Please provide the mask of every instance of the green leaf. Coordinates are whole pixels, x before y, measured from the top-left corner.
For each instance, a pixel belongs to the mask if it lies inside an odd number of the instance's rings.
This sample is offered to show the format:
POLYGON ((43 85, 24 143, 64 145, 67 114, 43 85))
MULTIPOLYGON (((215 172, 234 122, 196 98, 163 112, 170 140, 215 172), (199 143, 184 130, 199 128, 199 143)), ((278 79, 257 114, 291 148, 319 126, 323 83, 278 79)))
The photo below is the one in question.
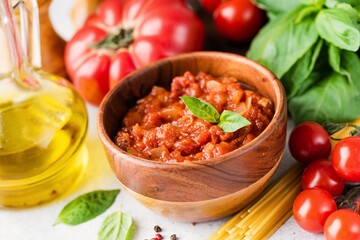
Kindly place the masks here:
POLYGON ((360 32, 353 23, 347 12, 341 9, 323 9, 317 14, 315 21, 316 28, 320 36, 327 41, 342 49, 355 52, 359 49, 360 43, 360 32))
POLYGON ((67 204, 62 210, 59 215, 57 220, 56 220, 55 224, 62 222, 69 225, 77 225, 83 223, 92 219, 96 217, 102 213, 106 210, 112 205, 120 191, 121 190, 107 190, 109 191, 102 190, 98 190, 84 194, 78 197, 67 204))
POLYGON ((294 98, 289 103, 289 110, 295 122, 298 123, 309 121, 326 122, 324 121, 341 122, 351 121, 360 115, 360 109, 358 105, 360 101, 360 94, 359 90, 353 90, 353 86, 349 83, 345 77, 335 72, 327 77, 320 83, 305 93, 294 98))
POLYGON ((111 214, 105 218, 98 233, 98 240, 128 240, 131 234, 132 220, 130 216, 125 214, 120 211, 111 214))
POLYGON ((243 117, 239 114, 231 111, 226 110, 225 109, 221 115, 218 112, 212 105, 200 99, 188 96, 180 97, 185 104, 194 115, 200 118, 213 123, 217 123, 220 128, 225 132, 233 132, 247 125, 251 124, 247 119, 243 117))
POLYGON ((301 94, 310 88, 315 82, 315 78, 311 78, 309 77, 313 71, 323 45, 323 40, 319 39, 314 46, 301 57, 283 77, 281 80, 283 84, 286 91, 288 100, 297 95, 301 94))
POLYGON ((220 121, 218 125, 224 132, 234 132, 241 128, 251 124, 252 123, 238 113, 226 110, 224 110, 220 116, 220 121))
POLYGON ((336 6, 336 5, 344 3, 347 4, 351 5, 359 14, 360 10, 360 1, 358 0, 326 0, 325 3, 325 5, 329 8, 335 8, 336 6))
POLYGON ((272 19, 282 14, 302 5, 303 5, 307 4, 308 0, 290 0, 292 1, 286 0, 275 0, 277 1, 271 0, 255 0, 255 4, 262 9, 266 11, 270 18, 272 19))
POLYGON ((360 16, 357 9, 354 8, 354 7, 347 3, 339 3, 335 5, 336 10, 337 9, 341 9, 347 13, 350 19, 354 25, 358 25, 358 21, 360 20, 360 16))
POLYGON ((336 122, 345 122, 352 121, 360 115, 360 108, 358 104, 360 101, 360 79, 357 77, 360 76, 360 59, 357 54, 349 51, 341 50, 340 53, 340 60, 344 69, 351 75, 352 83, 346 77, 336 72, 331 71, 329 72, 323 64, 323 58, 319 58, 319 63, 321 63, 310 77, 316 76, 317 84, 306 92, 300 95, 295 97, 289 101, 288 106, 289 112, 296 123, 300 123, 306 121, 312 121, 323 122, 327 121, 336 122))
MULTIPOLYGON (((329 50, 329 63, 333 70, 338 73, 346 77, 350 83, 353 81, 350 73, 343 67, 340 65, 342 64, 340 58, 340 49, 332 44, 330 44, 329 47, 328 52, 329 50)), ((346 61, 346 59, 344 59, 342 60, 346 61)))
POLYGON ((212 123, 216 123, 219 121, 220 115, 216 109, 210 104, 200 99, 188 96, 183 96, 179 98, 185 103, 185 104, 188 108, 195 116, 210 122, 212 123))
POLYGON ((329 135, 332 135, 339 131, 348 126, 347 124, 339 123, 335 123, 327 121, 322 124, 324 129, 328 132, 329 135))
POLYGON ((310 6, 302 9, 301 10, 298 14, 297 18, 295 19, 295 23, 299 23, 300 22, 306 17, 310 15, 319 11, 320 9, 316 6, 310 6))
POLYGON ((318 39, 318 35, 314 23, 314 14, 306 15, 308 16, 302 18, 301 22, 295 23, 295 22, 299 16, 299 12, 303 11, 307 7, 312 8, 312 6, 301 6, 281 15, 264 26, 253 40, 247 53, 247 56, 252 59, 259 62, 267 67, 271 70, 280 78, 312 47, 318 39))

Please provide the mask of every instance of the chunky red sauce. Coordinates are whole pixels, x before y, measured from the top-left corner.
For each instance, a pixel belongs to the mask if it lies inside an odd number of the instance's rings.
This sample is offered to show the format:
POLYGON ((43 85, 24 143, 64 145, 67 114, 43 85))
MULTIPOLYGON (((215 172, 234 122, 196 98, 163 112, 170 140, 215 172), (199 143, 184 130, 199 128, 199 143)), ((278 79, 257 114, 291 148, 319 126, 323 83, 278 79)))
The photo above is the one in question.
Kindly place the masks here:
POLYGON ((273 102, 254 91, 244 89, 236 79, 230 77, 216 78, 201 71, 197 76, 193 76, 189 71, 182 76, 174 77, 171 87, 171 92, 155 85, 149 95, 137 101, 136 106, 129 110, 122 122, 122 126, 115 139, 115 143, 121 148, 129 153, 140 157, 159 161, 174 162, 192 161, 216 157, 231 151, 251 141, 263 131, 272 119, 274 112, 273 102), (231 133, 224 133, 218 126, 196 117, 191 113, 179 97, 182 96, 191 96, 202 99, 213 105, 220 113, 225 109, 236 112, 249 120, 252 124, 231 133))

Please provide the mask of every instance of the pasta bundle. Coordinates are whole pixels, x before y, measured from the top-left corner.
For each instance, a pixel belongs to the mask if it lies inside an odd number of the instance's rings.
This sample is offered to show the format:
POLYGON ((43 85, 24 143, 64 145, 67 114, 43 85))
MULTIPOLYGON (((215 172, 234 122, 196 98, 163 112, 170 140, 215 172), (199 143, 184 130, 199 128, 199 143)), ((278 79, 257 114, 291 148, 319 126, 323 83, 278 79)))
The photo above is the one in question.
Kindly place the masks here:
POLYGON ((293 201, 301 190, 301 182, 302 168, 299 164, 295 164, 277 180, 270 185, 256 198, 243 209, 231 218, 212 235, 209 238, 209 240, 251 239, 258 240, 268 238, 272 234, 291 216, 293 201))

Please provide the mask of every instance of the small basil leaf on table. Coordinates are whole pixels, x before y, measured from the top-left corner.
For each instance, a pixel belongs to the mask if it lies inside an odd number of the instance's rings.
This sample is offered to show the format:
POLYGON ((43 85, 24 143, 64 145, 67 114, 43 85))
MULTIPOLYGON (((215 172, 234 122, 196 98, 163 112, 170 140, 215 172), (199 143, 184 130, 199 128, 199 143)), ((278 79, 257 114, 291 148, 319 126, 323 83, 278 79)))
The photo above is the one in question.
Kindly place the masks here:
POLYGON ((212 123, 216 123, 219 121, 220 115, 216 109, 210 104, 205 101, 202 100, 194 97, 186 96, 179 97, 185 104, 192 113, 197 117, 205 120, 212 123))
POLYGON ((111 214, 105 218, 98 233, 98 240, 128 240, 131 234, 132 220, 130 216, 120 211, 111 214))
POLYGON ((342 49, 355 52, 359 49, 360 43, 360 33, 350 18, 348 13, 342 9, 322 9, 318 14, 315 19, 316 28, 320 36, 327 41, 342 49))
POLYGON ((251 124, 248 120, 239 114, 238 113, 226 110, 224 110, 220 116, 220 122, 219 120, 218 126, 225 132, 234 132, 241 128, 251 124))
POLYGON ((81 195, 67 204, 62 210, 59 215, 54 225, 58 223, 62 222, 69 225, 77 225, 83 223, 92 219, 96 217, 102 213, 110 207, 114 203, 115 199, 121 190, 98 190, 81 195))

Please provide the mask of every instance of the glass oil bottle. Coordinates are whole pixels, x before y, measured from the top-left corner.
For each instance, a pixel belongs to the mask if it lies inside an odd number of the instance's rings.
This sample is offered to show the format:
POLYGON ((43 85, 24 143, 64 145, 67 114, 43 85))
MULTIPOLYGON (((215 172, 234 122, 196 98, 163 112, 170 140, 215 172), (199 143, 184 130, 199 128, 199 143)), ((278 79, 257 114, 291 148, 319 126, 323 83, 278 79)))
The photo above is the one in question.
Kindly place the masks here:
POLYGON ((57 197, 79 181, 85 170, 88 157, 84 142, 86 137, 88 120, 86 108, 82 98, 73 88, 69 82, 62 78, 45 72, 34 66, 34 62, 39 62, 40 53, 39 32, 36 0, 23 0, 16 5, 20 12, 21 24, 21 37, 20 37, 11 0, 2 0, 0 4, 0 30, 4 30, 7 41, 7 49, 0 49, 0 53, 7 50, 11 58, 11 70, 0 74, 0 206, 7 207, 23 207, 37 205, 57 197), (29 37, 29 29, 31 29, 31 41, 29 37), (33 58, 31 63, 29 55, 33 58))

